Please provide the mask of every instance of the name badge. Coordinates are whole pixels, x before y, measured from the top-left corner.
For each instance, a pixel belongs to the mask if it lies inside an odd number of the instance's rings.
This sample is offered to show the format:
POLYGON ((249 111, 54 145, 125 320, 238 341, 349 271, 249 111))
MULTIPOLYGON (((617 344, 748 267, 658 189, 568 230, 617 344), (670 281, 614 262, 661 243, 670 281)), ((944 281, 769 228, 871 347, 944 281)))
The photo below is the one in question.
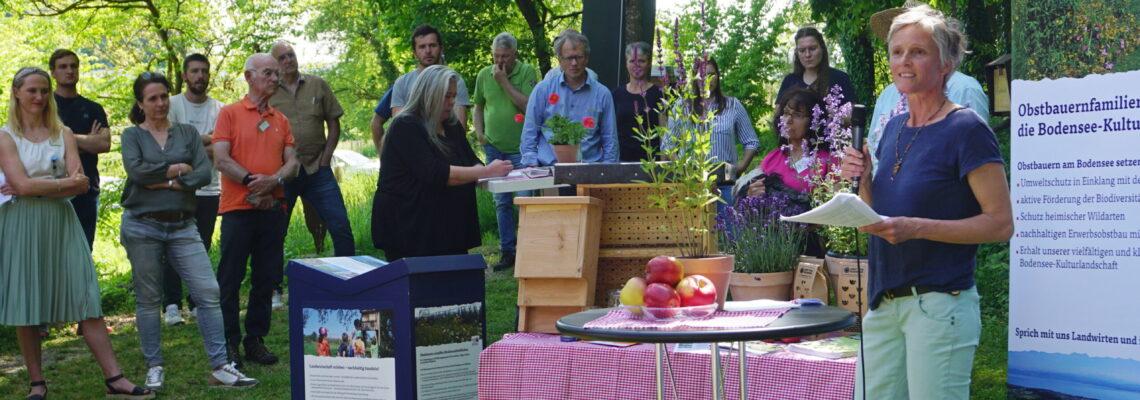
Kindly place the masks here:
POLYGON ((797 171, 796 172, 801 174, 805 171, 810 167, 811 161, 808 157, 803 157, 793 164, 793 168, 797 171))
POLYGON ((270 124, 267 120, 262 120, 258 125, 258 127, 259 131, 263 132, 269 128, 270 124))

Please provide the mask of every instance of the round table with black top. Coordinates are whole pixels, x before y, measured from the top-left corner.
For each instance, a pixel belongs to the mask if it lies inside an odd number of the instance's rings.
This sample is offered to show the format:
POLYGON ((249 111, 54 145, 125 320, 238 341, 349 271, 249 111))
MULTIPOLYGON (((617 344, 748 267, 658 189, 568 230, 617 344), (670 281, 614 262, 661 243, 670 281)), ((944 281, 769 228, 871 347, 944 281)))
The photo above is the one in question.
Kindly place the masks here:
POLYGON ((657 399, 664 400, 663 379, 663 369, 667 343, 711 343, 712 399, 723 398, 723 391, 720 386, 721 380, 719 342, 737 342, 740 366, 740 392, 742 400, 746 398, 746 341, 789 338, 837 331, 853 325, 856 319, 852 312, 834 306, 816 306, 791 309, 767 326, 756 328, 739 328, 663 331, 624 329, 586 329, 584 325, 607 314, 612 309, 592 309, 564 316, 556 322, 556 327, 562 334, 582 339, 591 340, 655 343, 655 364, 657 399))

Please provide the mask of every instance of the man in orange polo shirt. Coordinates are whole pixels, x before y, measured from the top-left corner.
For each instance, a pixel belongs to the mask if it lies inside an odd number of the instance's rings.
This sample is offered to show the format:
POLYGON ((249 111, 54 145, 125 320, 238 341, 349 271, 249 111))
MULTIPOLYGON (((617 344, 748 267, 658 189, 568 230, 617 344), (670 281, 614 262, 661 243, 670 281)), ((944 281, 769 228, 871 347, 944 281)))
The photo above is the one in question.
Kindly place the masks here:
POLYGON ((285 181, 297 175, 298 165, 291 128, 287 118, 268 104, 277 87, 280 73, 277 61, 269 54, 259 53, 247 58, 243 74, 250 88, 242 101, 222 107, 218 115, 213 139, 216 168, 222 173, 219 212, 222 216, 220 245, 221 255, 217 273, 229 360, 241 366, 237 343, 244 343, 246 360, 260 364, 275 364, 279 359, 263 345, 263 337, 269 333, 272 291, 283 278, 283 248, 287 225, 287 216, 283 202, 285 181), (244 279, 247 260, 250 260, 251 282, 243 341, 239 322, 239 290, 244 279))

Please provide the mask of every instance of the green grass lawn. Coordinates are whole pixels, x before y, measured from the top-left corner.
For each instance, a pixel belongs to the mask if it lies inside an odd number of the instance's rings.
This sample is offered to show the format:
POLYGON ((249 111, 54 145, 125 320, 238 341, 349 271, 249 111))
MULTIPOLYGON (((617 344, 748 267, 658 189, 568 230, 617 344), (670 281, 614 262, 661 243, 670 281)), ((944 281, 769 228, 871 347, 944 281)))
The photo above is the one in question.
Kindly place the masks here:
MULTIPOLYGON (((284 361, 272 366, 258 366, 247 362, 243 372, 262 381, 256 388, 240 391, 212 389, 207 386, 208 367, 196 323, 163 329, 163 355, 166 361, 166 388, 159 397, 166 399, 285 399, 290 397, 286 311, 275 311, 267 346, 284 361)), ((1008 288, 1008 250, 1003 253, 998 249, 979 259, 979 288, 984 298, 982 339, 975 358, 972 390, 974 399, 1006 399, 1006 340, 1007 316, 1004 304, 1008 288)), ((146 367, 141 353, 133 316, 134 299, 122 281, 129 282, 129 265, 121 254, 122 248, 105 235, 98 239, 95 256, 105 277, 117 276, 119 280, 104 284, 104 300, 108 323, 114 327, 112 338, 117 357, 126 375, 137 383, 144 382, 146 367)), ((57 399, 90 399, 103 397, 102 376, 82 341, 74 335, 74 325, 57 325, 50 339, 44 343, 45 372, 51 397, 57 399)), ((515 329, 517 284, 512 271, 491 272, 488 268, 486 286, 488 345, 515 329)), ((370 229, 371 199, 376 177, 355 175, 341 181, 359 253, 378 256, 383 254, 372 247, 370 229)), ((0 395, 0 399, 21 398, 26 393, 28 380, 11 327, 0 327, 0 395)), ((498 242, 489 194, 481 192, 479 196, 481 223, 484 229, 483 246, 472 251, 485 255, 489 266, 498 261, 498 242)), ((315 255, 314 245, 299 213, 295 211, 286 240, 286 258, 315 255)), ((331 241, 326 241, 325 252, 318 256, 331 256, 331 241)), ((216 263, 218 250, 216 244, 210 254, 216 263)))

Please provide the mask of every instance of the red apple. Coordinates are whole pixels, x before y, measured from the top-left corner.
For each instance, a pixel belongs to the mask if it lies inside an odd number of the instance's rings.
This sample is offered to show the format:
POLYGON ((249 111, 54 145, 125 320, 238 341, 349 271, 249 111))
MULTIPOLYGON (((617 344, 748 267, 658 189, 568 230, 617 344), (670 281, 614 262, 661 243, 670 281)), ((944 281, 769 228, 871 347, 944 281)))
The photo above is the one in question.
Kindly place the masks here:
POLYGON ((648 283, 662 283, 674 287, 684 276, 682 264, 674 257, 661 255, 651 259, 646 266, 646 279, 648 283))
POLYGON ((717 294, 717 290, 713 282, 709 279, 701 275, 688 275, 677 286, 677 291, 680 297, 682 306, 686 307, 707 305, 716 303, 717 294))
POLYGON ((673 317, 677 311, 672 309, 680 306, 681 302, 679 294, 669 285, 661 283, 652 283, 647 286, 643 299, 644 306, 651 308, 659 308, 656 310, 645 310, 653 316, 660 319, 673 317))

